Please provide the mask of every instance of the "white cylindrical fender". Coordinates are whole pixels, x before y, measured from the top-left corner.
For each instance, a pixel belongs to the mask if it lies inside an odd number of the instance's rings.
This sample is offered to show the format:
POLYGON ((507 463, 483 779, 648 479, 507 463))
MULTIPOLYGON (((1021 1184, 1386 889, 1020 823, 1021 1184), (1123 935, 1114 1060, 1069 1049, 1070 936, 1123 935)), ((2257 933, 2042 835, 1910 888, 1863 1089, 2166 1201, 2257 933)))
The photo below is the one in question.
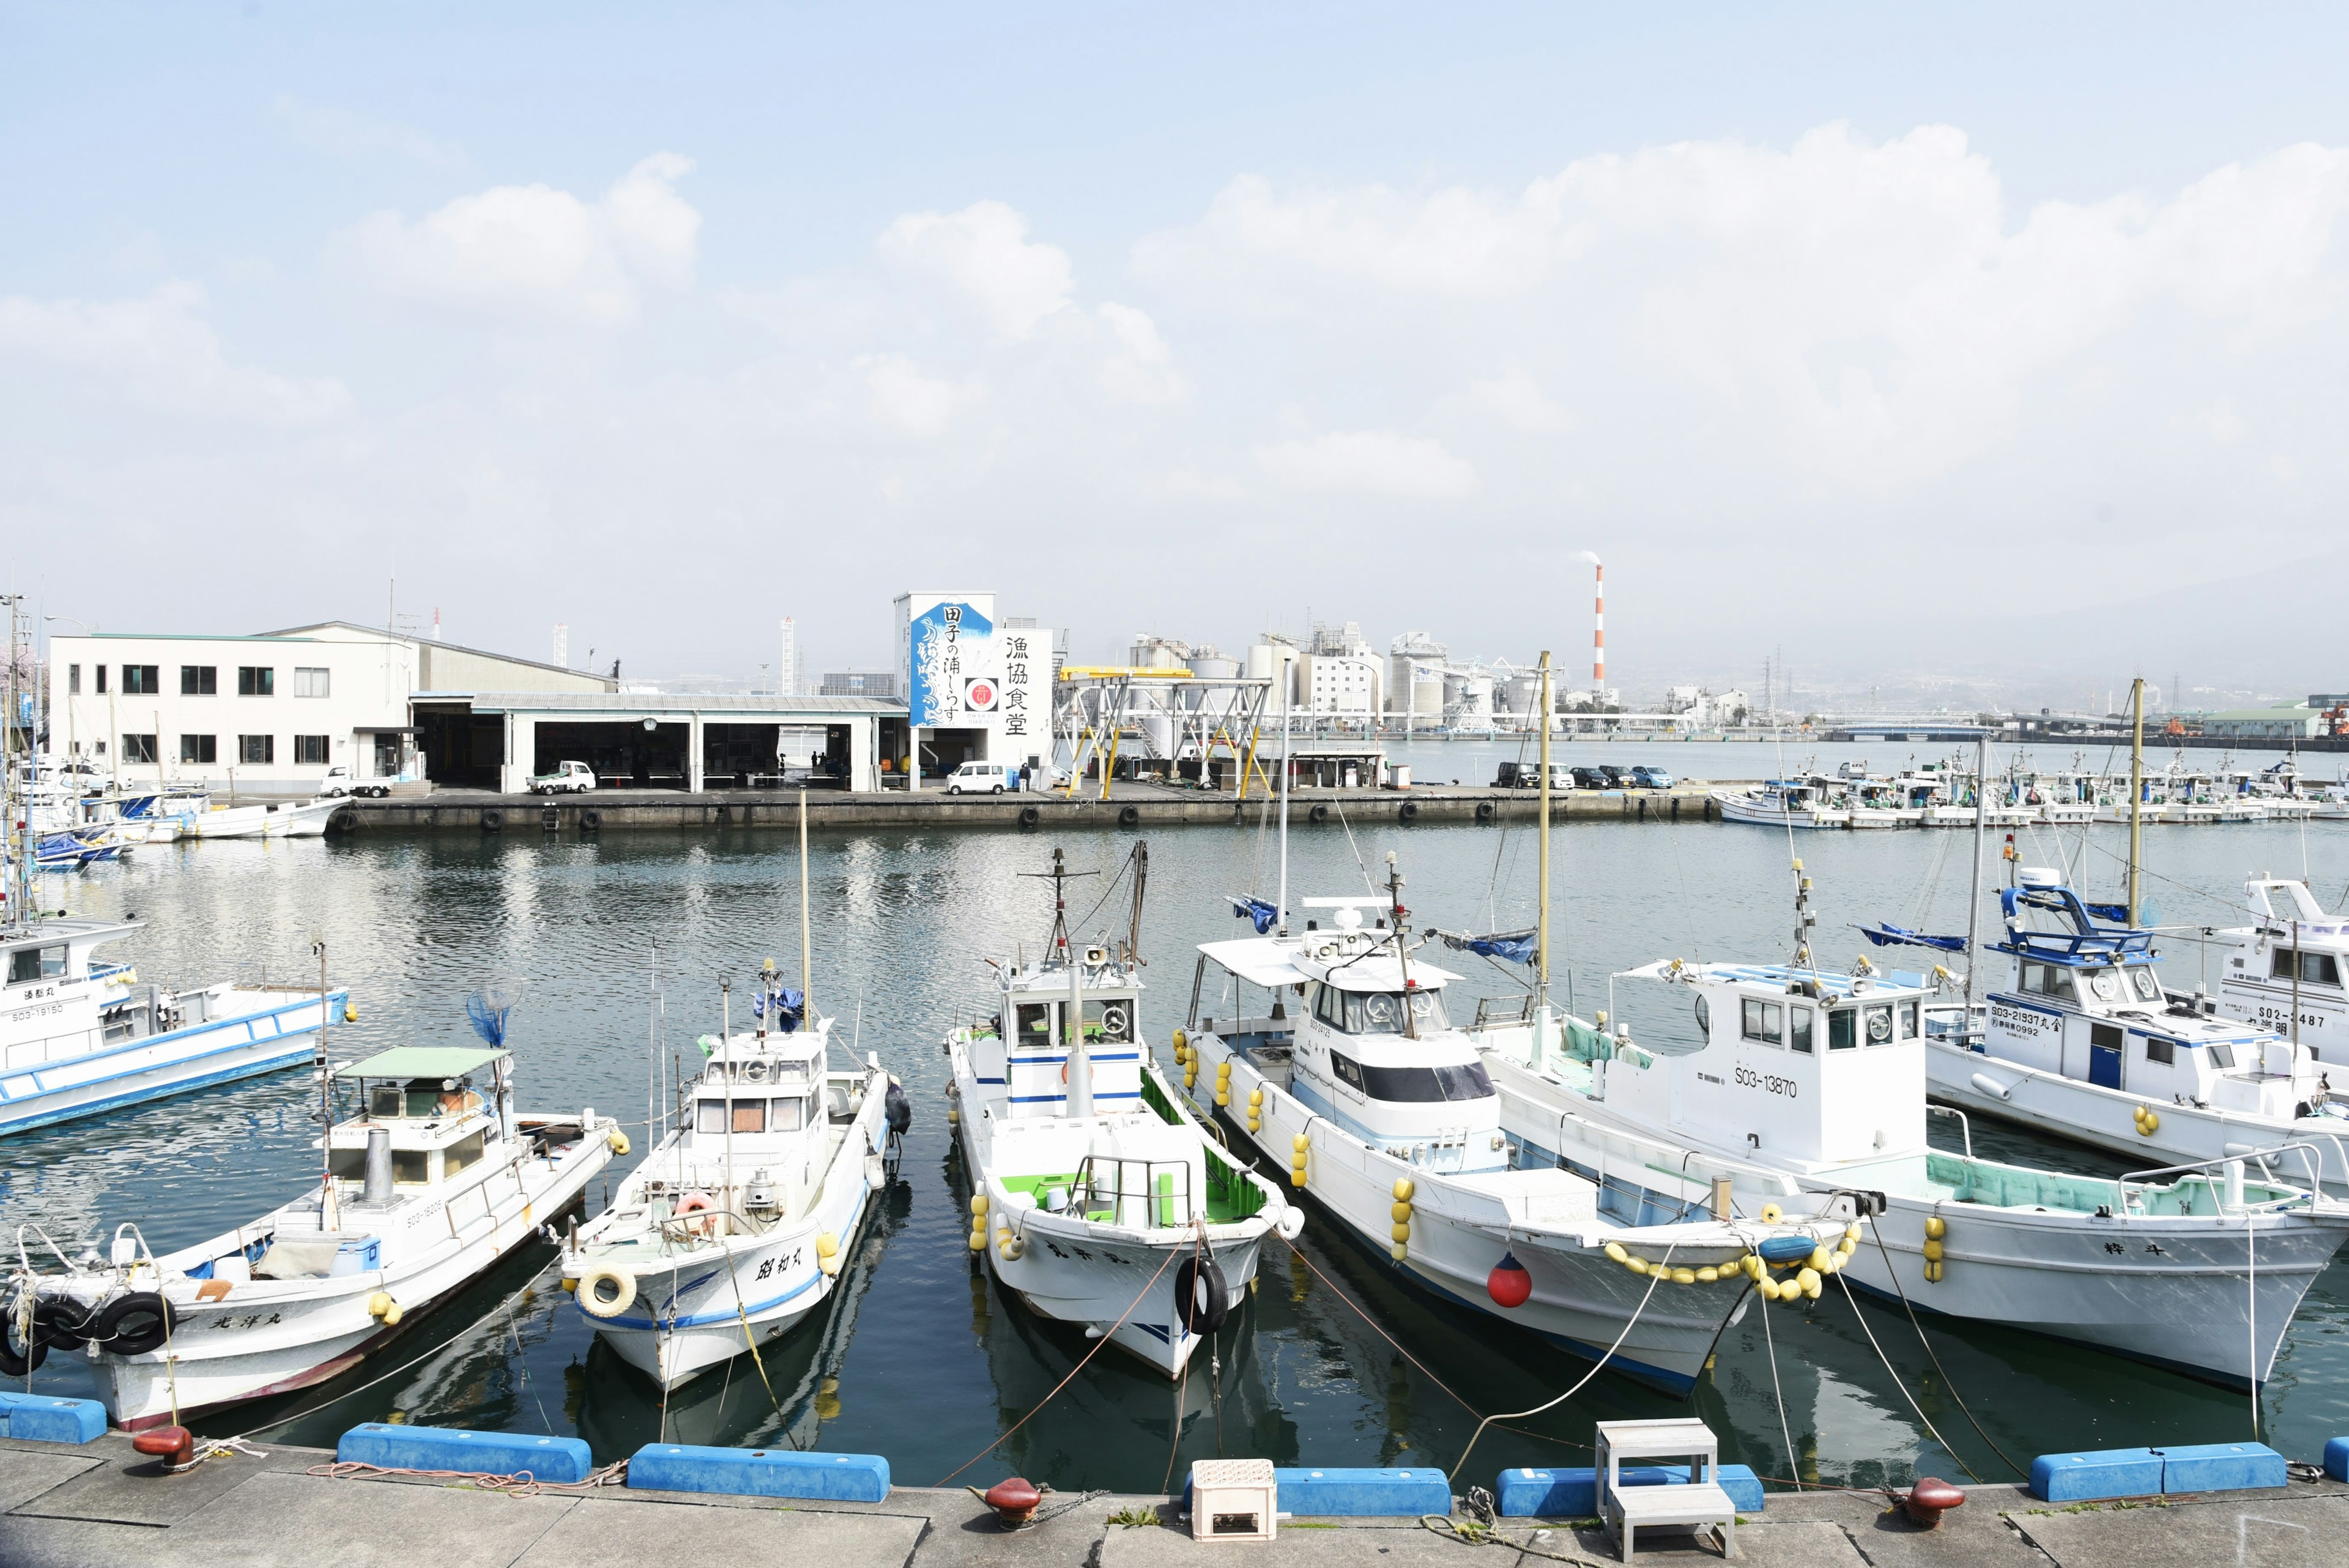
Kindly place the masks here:
POLYGON ((1984 1073, 1976 1073, 1971 1075, 1971 1085, 1982 1093, 2002 1101, 2011 1100, 2012 1085, 2002 1084, 1984 1073))
POLYGON ((1307 1219, 1300 1205, 1291 1204, 1286 1207, 1275 1225, 1276 1231, 1285 1241, 1293 1241, 1301 1234, 1307 1219))
POLYGON ((603 1320, 615 1319, 633 1305, 637 1293, 636 1282, 632 1273, 609 1264, 595 1264, 585 1270, 579 1277, 576 1298, 581 1310, 592 1317, 603 1320), (607 1286, 613 1293, 607 1296, 604 1293, 607 1286))

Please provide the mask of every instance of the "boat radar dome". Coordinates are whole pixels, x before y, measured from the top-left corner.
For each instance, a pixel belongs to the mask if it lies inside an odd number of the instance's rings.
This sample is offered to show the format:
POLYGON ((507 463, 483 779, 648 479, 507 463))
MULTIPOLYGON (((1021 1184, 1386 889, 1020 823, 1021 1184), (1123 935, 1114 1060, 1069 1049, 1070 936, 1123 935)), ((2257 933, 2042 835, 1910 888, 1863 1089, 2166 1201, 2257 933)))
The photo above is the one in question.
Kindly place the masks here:
POLYGON ((2061 876, 2055 869, 2035 868, 2020 868, 2017 873, 2018 882, 2023 886, 2035 888, 2054 888, 2061 885, 2061 876))

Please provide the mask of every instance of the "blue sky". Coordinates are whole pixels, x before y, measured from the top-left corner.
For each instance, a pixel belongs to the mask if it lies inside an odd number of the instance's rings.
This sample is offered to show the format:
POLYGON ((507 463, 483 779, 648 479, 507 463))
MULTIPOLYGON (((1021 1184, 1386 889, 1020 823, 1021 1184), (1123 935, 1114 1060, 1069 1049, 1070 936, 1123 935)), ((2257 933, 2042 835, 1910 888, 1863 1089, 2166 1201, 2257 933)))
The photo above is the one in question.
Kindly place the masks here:
POLYGON ((1103 656, 1140 629, 1234 644, 1312 612, 1387 637, 1420 626, 1486 657, 1584 643, 1585 550, 1606 556, 1626 679, 1744 679, 1764 649, 1859 673, 1929 591, 1965 612, 2109 605, 2327 551, 2338 528, 2343 267, 2333 221, 2349 196, 2343 13, 2333 9, 1633 7, 360 7, 263 4, 0 8, 0 514, 17 581, 109 628, 228 629, 380 612, 388 575, 460 639, 542 655, 551 623, 644 670, 752 674, 778 614, 801 616, 812 664, 881 661, 891 594, 915 581, 990 588, 1103 656), (1851 613, 1787 615, 1785 596, 1852 587, 1851 613))

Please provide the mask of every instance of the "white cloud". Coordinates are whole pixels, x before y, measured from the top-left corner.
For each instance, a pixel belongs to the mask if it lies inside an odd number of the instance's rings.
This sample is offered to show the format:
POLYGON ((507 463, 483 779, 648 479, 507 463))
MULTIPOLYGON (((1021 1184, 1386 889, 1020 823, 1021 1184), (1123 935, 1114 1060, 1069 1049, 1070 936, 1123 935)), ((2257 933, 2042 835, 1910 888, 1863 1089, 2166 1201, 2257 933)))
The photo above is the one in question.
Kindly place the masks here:
POLYGON ((979 396, 978 389, 926 374, 903 355, 887 354, 859 357, 852 366, 861 378, 874 413, 886 424, 918 437, 930 438, 944 433, 957 409, 979 396))
POLYGON ((411 224, 393 212, 378 213, 362 221, 350 238, 366 269, 391 292, 440 303, 492 309, 517 307, 565 318, 606 324, 631 321, 638 312, 644 285, 680 290, 691 286, 700 216, 673 188, 694 165, 683 157, 664 153, 647 158, 593 203, 543 184, 501 186, 456 200, 411 224))
POLYGON ((350 406, 345 386, 332 378, 299 379, 229 362, 215 330, 202 317, 208 300, 201 286, 173 281, 140 298, 98 302, 0 296, 0 351, 35 358, 81 373, 139 405, 166 412, 266 424, 304 424, 331 418, 350 406))
POLYGON ((877 249, 892 269, 938 288, 962 308, 975 315, 992 334, 1005 340, 1023 339, 1040 321, 1067 305, 1074 285, 1069 256, 1055 245, 1027 241, 1028 221, 1002 202, 987 200, 953 213, 913 213, 901 215, 880 237, 877 249))
POLYGON ((1512 369, 1490 379, 1477 382, 1469 389, 1473 401, 1513 430, 1526 432, 1556 432, 1568 428, 1573 421, 1568 412, 1547 396, 1537 382, 1523 370, 1512 369))
POLYGON ((1259 462, 1277 481, 1292 488, 1309 491, 1350 491, 1422 499, 1455 499, 1470 493, 1477 482, 1475 469, 1433 440, 1380 431, 1329 433, 1316 438, 1289 441, 1258 449, 1259 462))
POLYGON ((1115 303, 1104 303, 1097 308, 1096 317, 1107 327, 1113 348, 1101 361, 1102 384, 1113 397, 1136 403, 1161 403, 1177 400, 1189 391, 1189 382, 1174 368, 1172 354, 1152 318, 1140 309, 1115 303))
POLYGON ((435 137, 400 122, 372 118, 337 106, 311 104, 283 94, 273 102, 273 110, 305 143, 334 152, 357 155, 386 152, 423 163, 440 166, 461 166, 468 161, 461 148, 455 141, 435 137))

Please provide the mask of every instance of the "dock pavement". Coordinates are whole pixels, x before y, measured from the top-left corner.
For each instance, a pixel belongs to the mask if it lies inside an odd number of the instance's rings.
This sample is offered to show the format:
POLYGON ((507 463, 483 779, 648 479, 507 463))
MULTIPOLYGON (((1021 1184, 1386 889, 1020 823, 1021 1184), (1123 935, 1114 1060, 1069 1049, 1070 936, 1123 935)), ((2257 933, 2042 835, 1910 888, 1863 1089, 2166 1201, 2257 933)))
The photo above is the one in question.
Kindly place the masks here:
MULTIPOLYGON (((882 1503, 803 1502, 614 1488, 517 1495, 419 1478, 336 1479, 311 1472, 334 1461, 328 1451, 267 1444, 170 1476, 111 1432, 82 1447, 0 1439, 0 1564, 12 1568, 572 1568, 623 1563, 814 1564, 828 1568, 1537 1568, 1547 1562, 1615 1563, 1614 1549, 1588 1521, 1502 1521, 1507 1543, 1466 1543, 1411 1519, 1284 1520, 1269 1544, 1195 1544, 1164 1497, 1046 1495, 1045 1506, 1078 1504, 1029 1531, 1006 1533, 968 1490, 895 1488, 882 1503)), ((2044 1505, 2018 1487, 1967 1486, 1968 1501, 1930 1532, 1914 1527, 1878 1492, 1770 1493, 1765 1511, 1740 1521, 1735 1561, 1748 1568, 2338 1568, 2349 1560, 2349 1486, 2329 1480, 2142 1503, 2044 1505)), ((1721 1562, 1713 1548, 1684 1537, 1642 1537, 1637 1561, 1664 1568, 1721 1562)))

